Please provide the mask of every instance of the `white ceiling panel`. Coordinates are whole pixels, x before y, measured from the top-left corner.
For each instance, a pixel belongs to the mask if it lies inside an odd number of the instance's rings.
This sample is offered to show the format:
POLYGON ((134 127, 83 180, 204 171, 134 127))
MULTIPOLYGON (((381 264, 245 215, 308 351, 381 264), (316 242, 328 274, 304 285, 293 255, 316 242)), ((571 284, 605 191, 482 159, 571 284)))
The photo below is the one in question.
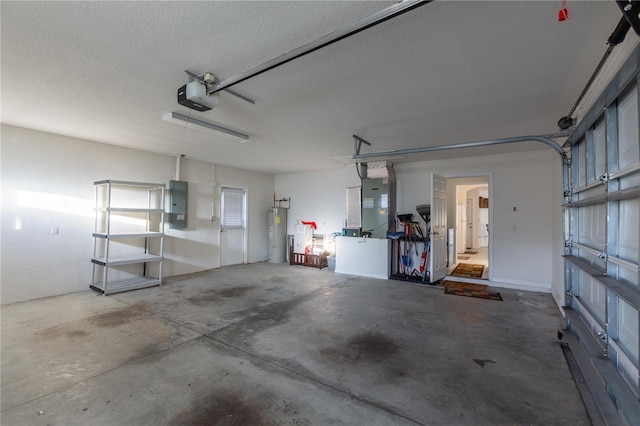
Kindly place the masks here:
MULTIPOLYGON (((191 111, 192 116, 248 133, 252 140, 244 144, 162 122, 162 116, 168 112, 190 113, 176 102, 176 90, 187 82, 186 69, 197 73, 212 72, 224 80, 394 4, 390 2, 357 1, 243 2, 0 2, 1 25, 2 123, 127 147, 206 160, 220 164, 273 173, 342 167, 330 158, 353 154, 353 133, 373 143, 369 151, 410 148, 558 131, 556 122, 569 111, 606 49, 606 41, 622 15, 613 1, 569 1, 572 19, 558 23, 559 1, 437 1, 421 7, 232 87, 237 91, 256 99, 254 106, 223 91, 220 105, 209 112, 191 111)), ((544 147, 535 143, 474 150, 473 155, 544 147)), ((471 151, 458 150, 411 157, 407 160, 471 155, 471 151)))

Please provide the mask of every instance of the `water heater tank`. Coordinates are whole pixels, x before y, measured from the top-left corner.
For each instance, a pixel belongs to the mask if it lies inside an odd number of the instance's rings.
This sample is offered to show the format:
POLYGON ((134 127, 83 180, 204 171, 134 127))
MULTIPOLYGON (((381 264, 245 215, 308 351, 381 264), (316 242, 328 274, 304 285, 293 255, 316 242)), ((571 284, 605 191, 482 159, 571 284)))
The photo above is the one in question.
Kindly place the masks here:
POLYGON ((287 259, 287 243, 286 239, 287 225, 287 208, 279 207, 273 207, 268 210, 268 228, 269 250, 269 257, 268 261, 271 263, 284 263, 287 259))

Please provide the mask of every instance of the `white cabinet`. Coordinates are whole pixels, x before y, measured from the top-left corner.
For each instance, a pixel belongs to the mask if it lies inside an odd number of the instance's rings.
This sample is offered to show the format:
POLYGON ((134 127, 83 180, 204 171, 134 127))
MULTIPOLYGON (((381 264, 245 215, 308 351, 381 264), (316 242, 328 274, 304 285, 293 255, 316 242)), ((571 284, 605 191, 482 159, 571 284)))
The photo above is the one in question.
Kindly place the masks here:
POLYGON ((388 279, 390 275, 390 240, 388 239, 345 237, 336 237, 336 249, 335 272, 339 273, 384 279, 388 279))
POLYGON ((94 181, 96 202, 93 253, 93 276, 90 288, 105 295, 162 284, 162 274, 164 231, 164 216, 165 184, 160 184, 110 180, 94 181))

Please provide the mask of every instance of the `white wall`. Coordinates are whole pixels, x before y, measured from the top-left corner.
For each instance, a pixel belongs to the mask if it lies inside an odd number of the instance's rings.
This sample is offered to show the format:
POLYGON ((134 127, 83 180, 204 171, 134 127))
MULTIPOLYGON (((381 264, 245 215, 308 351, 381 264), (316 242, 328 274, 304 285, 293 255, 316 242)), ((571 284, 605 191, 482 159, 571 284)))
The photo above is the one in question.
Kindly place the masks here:
MULTIPOLYGON (((399 164, 394 167, 397 178, 397 212, 415 212, 415 205, 428 203, 430 198, 430 174, 435 173, 447 177, 476 176, 492 175, 493 183, 492 201, 493 261, 493 271, 494 283, 507 287, 549 292, 552 287, 562 287, 562 278, 555 271, 562 268, 562 259, 554 246, 563 236, 553 234, 562 228, 562 216, 558 211, 562 198, 562 187, 557 175, 561 173, 562 164, 560 158, 552 149, 520 153, 428 162, 399 164)), ((279 195, 292 198, 291 217, 319 221, 330 232, 340 230, 345 216, 345 199, 344 190, 347 181, 352 184, 352 169, 346 168, 341 170, 279 175, 275 176, 275 187, 279 195)))
MULTIPOLYGON (((1 290, 2 304, 88 289, 91 278, 91 264, 94 193, 93 181, 105 179, 162 182, 175 178, 175 157, 122 148, 8 126, 2 126, 1 166, 2 175, 1 290), (22 230, 15 230, 18 217, 22 224, 22 230), (59 228, 59 234, 51 235, 51 227, 59 228)), ((494 280, 508 286, 547 291, 553 287, 554 296, 559 302, 563 293, 561 189, 561 160, 550 150, 515 154, 396 165, 398 211, 414 212, 415 205, 429 202, 429 173, 437 173, 446 177, 493 175, 493 194, 494 280)), ((216 182, 214 213, 219 217, 219 188, 223 185, 246 188, 248 193, 248 262, 256 262, 268 259, 267 228, 267 210, 273 203, 274 187, 278 198, 291 197, 288 232, 293 234, 296 220, 316 221, 322 234, 341 231, 345 217, 345 187, 359 184, 354 165, 337 170, 279 175, 275 176, 217 165, 198 161, 183 160, 182 178, 189 182, 189 227, 185 230, 168 230, 165 242, 165 277, 219 267, 219 221, 210 222, 212 209, 211 180, 216 182)))
POLYGON ((551 272, 555 263, 562 262, 562 258, 553 256, 553 231, 554 221, 561 221, 563 217, 554 210, 555 200, 562 197, 562 187, 553 177, 555 168, 562 168, 561 158, 551 149, 512 154, 475 157, 441 161, 400 164, 395 167, 398 178, 398 200, 399 210, 412 208, 416 203, 422 203, 430 197, 429 179, 432 172, 447 177, 492 175, 493 183, 491 198, 492 206, 493 266, 492 271, 493 281, 509 287, 550 292, 553 279, 551 272))
MULTIPOLYGON (((164 253, 166 261, 164 263, 164 272, 165 276, 179 275, 219 267, 218 222, 211 222, 212 210, 211 205, 213 173, 213 165, 210 163, 186 159, 182 159, 181 164, 181 180, 188 182, 188 216, 186 229, 166 229, 166 237, 164 241, 164 253)), ((175 168, 174 175, 170 178, 175 179, 175 168)), ((167 216, 164 221, 169 221, 167 216)))
POLYGON ((346 218, 346 187, 360 185, 360 181, 356 174, 355 166, 351 165, 336 170, 308 172, 276 175, 274 181, 277 198, 291 198, 288 215, 287 234, 295 234, 295 225, 302 221, 315 221, 318 227, 315 233, 329 235, 335 232, 341 232, 346 218))
MULTIPOLYGON (((94 224, 94 181, 107 179, 165 183, 175 178, 175 157, 118 147, 3 125, 1 145, 2 206, 0 253, 1 303, 7 303, 86 290, 91 282, 92 235, 94 224), (59 234, 51 235, 51 227, 59 228, 59 234), (16 230, 16 220, 21 221, 22 229, 16 230)), ((189 182, 188 228, 184 230, 166 230, 164 275, 168 276, 199 271, 219 267, 219 222, 210 222, 212 200, 211 183, 214 178, 214 164, 186 159, 182 164, 182 179, 189 182)), ((215 180, 248 189, 249 263, 267 260, 266 210, 271 204, 274 176, 230 168, 216 167, 215 180)))

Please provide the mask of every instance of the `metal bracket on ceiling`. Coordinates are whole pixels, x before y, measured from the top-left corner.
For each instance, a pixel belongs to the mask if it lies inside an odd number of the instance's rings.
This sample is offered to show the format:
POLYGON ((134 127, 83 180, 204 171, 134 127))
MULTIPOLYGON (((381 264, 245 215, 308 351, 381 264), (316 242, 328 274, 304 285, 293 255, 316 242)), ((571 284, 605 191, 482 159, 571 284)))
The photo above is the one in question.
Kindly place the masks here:
POLYGON ((370 143, 356 135, 353 135, 354 141, 354 147, 355 155, 359 155, 363 143, 371 147, 371 143, 370 143))
POLYGON ((625 18, 633 29, 636 34, 640 35, 640 1, 634 0, 616 0, 616 2, 619 7, 625 18))
MULTIPOLYGON (((221 81, 212 73, 197 74, 192 72, 186 69, 185 72, 189 77, 189 82, 196 80, 200 82, 207 87, 207 95, 211 95, 213 87, 221 81)), ((251 104, 255 104, 255 100, 252 99, 247 96, 227 88, 223 90, 230 94, 239 98, 251 104)))

